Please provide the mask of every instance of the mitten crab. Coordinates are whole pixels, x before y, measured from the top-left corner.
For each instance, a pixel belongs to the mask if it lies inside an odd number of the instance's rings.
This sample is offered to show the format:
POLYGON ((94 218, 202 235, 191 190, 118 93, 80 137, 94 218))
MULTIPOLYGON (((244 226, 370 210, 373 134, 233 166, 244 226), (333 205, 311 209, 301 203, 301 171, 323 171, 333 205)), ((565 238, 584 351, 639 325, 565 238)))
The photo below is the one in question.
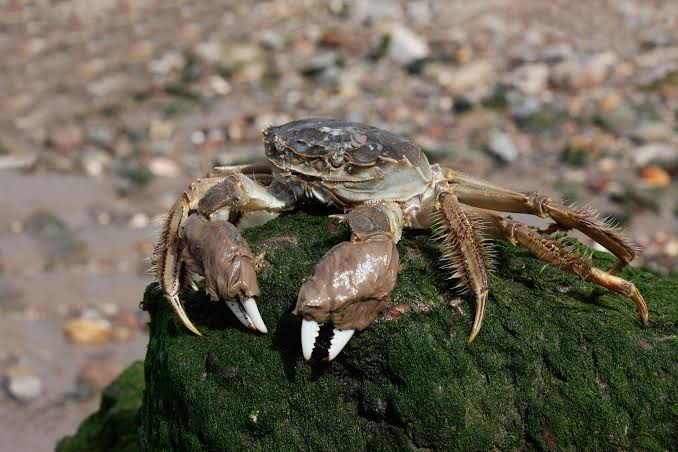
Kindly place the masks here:
POLYGON ((632 283, 613 275, 635 257, 635 247, 615 228, 598 218, 595 211, 568 206, 543 195, 513 191, 427 161, 426 155, 410 140, 365 124, 312 117, 263 130, 267 165, 216 167, 204 178, 195 180, 168 211, 153 257, 155 271, 163 293, 185 326, 197 335, 201 334, 189 319, 179 298, 180 287, 195 287, 195 277, 204 275, 207 292, 212 300, 223 300, 245 327, 264 333, 268 332, 255 301, 260 296, 251 249, 235 227, 243 218, 259 213, 274 215, 297 207, 301 201, 311 199, 340 209, 339 216, 350 228, 351 239, 330 249, 302 285, 293 313, 302 318, 301 341, 303 356, 307 360, 314 356, 332 361, 356 331, 365 329, 387 308, 399 269, 398 242, 404 229, 432 229, 442 243, 442 264, 463 290, 473 293, 477 307, 468 342, 474 341, 481 327, 488 298, 492 255, 489 239, 503 239, 525 247, 547 263, 630 298, 638 308, 643 326, 648 322, 648 309, 642 296, 632 283), (590 260, 549 235, 554 231, 577 229, 609 250, 618 260, 607 272, 593 266, 590 260), (546 231, 535 230, 496 212, 531 214, 554 221, 546 231), (334 326, 327 351, 314 350, 322 324, 334 326))

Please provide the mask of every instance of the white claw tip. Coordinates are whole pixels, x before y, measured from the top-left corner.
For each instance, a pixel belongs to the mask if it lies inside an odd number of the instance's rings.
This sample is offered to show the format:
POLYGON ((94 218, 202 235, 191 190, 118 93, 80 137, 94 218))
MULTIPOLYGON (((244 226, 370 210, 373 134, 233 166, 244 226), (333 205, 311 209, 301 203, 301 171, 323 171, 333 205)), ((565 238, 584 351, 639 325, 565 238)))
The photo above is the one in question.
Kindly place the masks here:
POLYGON ((242 302, 243 307, 253 323, 257 330, 263 333, 267 333, 268 330, 262 318, 255 301, 253 298, 248 298, 242 302))
POLYGON ((333 338, 332 336, 330 347, 329 346, 327 361, 331 361, 341 352, 353 335, 355 331, 354 329, 346 330, 340 330, 335 328, 333 331, 333 338))
POLYGON ((316 321, 303 319, 301 329, 301 336, 302 352, 305 360, 310 360, 315 344, 316 339, 318 336, 320 328, 320 324, 316 321))

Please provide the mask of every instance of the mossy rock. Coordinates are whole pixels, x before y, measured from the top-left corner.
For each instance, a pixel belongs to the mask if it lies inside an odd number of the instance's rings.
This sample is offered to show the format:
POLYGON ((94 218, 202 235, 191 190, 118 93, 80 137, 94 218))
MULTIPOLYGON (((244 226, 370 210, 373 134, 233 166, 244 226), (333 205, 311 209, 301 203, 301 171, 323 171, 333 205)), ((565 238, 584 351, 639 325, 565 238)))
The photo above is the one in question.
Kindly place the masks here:
MULTIPOLYGON (((441 450, 584 449, 670 449, 678 443, 678 394, 676 390, 678 330, 678 277, 668 277, 629 267, 619 275, 633 281, 643 293, 650 308, 650 328, 643 330, 632 301, 544 264, 522 249, 498 242, 498 266, 492 281, 484 326, 474 344, 466 344, 474 313, 473 299, 463 296, 461 301, 440 264, 440 251, 426 232, 406 232, 398 246, 402 266, 392 301, 393 309, 362 333, 358 332, 332 364, 306 363, 301 356, 300 320, 291 315, 301 283, 328 249, 349 237, 348 229, 325 216, 296 212, 244 233, 260 263, 259 280, 262 292, 258 305, 270 332, 266 336, 246 331, 223 304, 210 302, 204 294, 184 293, 188 315, 206 336, 194 337, 182 326, 154 284, 146 290, 143 305, 151 314, 150 339, 145 365, 146 386, 140 416, 140 441, 144 450, 441 450)), ((595 264, 608 267, 614 261, 608 254, 594 253, 595 264)))
POLYGON ((143 362, 137 361, 116 378, 103 392, 100 407, 98 411, 83 421, 75 435, 63 438, 56 446, 57 452, 134 451, 139 450, 140 446, 138 438, 139 414, 144 386, 144 367, 143 362))

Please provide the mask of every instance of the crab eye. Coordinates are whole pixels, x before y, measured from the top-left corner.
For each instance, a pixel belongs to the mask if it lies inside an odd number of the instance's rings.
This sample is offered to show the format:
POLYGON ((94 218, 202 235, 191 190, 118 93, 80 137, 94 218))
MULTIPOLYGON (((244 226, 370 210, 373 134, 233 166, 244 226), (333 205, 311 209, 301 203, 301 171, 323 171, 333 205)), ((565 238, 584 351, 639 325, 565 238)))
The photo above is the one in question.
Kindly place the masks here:
POLYGON ((329 160, 330 164, 335 168, 338 168, 342 166, 344 162, 344 156, 343 152, 341 153, 333 153, 329 160))

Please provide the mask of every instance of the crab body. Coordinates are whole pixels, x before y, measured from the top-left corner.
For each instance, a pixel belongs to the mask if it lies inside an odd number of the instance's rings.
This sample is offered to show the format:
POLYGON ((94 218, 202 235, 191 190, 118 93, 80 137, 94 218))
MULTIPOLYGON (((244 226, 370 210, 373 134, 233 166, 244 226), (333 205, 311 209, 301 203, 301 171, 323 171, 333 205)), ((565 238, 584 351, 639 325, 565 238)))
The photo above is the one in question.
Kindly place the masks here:
POLYGON ((216 167, 204 178, 194 181, 169 211, 154 256, 155 269, 163 291, 186 327, 200 335, 186 315, 178 295, 180 286, 194 286, 194 278, 204 275, 210 299, 223 300, 247 328, 267 332, 255 301, 259 295, 251 250, 233 226, 248 214, 262 212, 274 215, 297 207, 299 200, 312 199, 342 209, 340 217, 352 231, 351 240, 330 249, 301 288, 293 313, 302 318, 301 340, 304 357, 320 356, 329 361, 337 356, 355 331, 368 327, 387 307, 398 275, 399 257, 395 246, 404 228, 435 228, 441 241, 442 265, 450 270, 450 277, 458 280, 461 288, 475 295, 476 313, 469 341, 474 340, 482 325, 488 293, 492 254, 487 239, 503 239, 528 248, 546 262, 631 298, 639 309, 644 326, 647 322, 647 305, 632 283, 612 275, 635 256, 632 244, 593 212, 563 205, 537 193, 519 193, 429 162, 423 152, 410 140, 369 125, 314 117, 263 130, 268 166, 216 167), (620 259, 607 273, 594 267, 587 258, 563 247, 549 235, 550 231, 578 229, 608 249, 620 259), (547 231, 537 232, 494 211, 529 213, 555 221, 547 231), (323 324, 335 326, 329 350, 315 351, 315 341, 323 324), (213 225, 220 222, 229 223, 222 228, 213 225))

